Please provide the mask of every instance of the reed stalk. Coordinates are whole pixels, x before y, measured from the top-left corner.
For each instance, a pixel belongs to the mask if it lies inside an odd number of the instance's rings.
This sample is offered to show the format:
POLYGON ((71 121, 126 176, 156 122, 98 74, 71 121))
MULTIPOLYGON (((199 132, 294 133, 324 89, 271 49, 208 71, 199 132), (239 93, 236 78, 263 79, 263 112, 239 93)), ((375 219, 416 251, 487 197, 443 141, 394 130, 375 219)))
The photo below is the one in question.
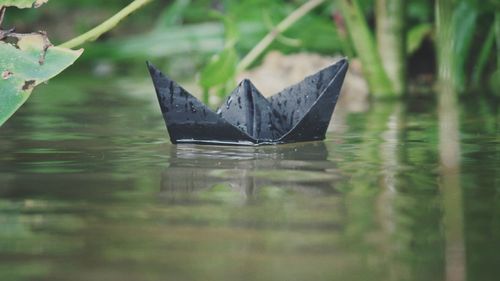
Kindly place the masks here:
MULTIPOLYGON (((459 82, 454 80, 458 77, 455 72, 456 69, 454 57, 455 39, 453 20, 453 14, 456 4, 456 0, 436 0, 435 5, 436 38, 437 43, 436 50, 438 66, 437 64, 438 72, 438 82, 444 87, 450 87, 454 88, 459 82)), ((456 94, 454 91, 443 91, 441 94, 451 93, 456 94)))
POLYGON ((392 98, 396 97, 392 84, 384 68, 376 47, 375 41, 360 7, 358 0, 339 0, 340 5, 352 43, 356 52, 362 63, 364 75, 369 85, 372 95, 376 98, 392 98))
POLYGON ((497 71, 499 71, 500 73, 500 12, 496 12, 495 15, 495 35, 496 39, 497 53, 496 58, 497 56, 497 71))
POLYGON ((392 83, 395 95, 403 95, 406 89, 406 31, 405 27, 406 13, 406 0, 377 0, 375 8, 376 16, 376 36, 378 51, 384 68, 388 76, 392 83))

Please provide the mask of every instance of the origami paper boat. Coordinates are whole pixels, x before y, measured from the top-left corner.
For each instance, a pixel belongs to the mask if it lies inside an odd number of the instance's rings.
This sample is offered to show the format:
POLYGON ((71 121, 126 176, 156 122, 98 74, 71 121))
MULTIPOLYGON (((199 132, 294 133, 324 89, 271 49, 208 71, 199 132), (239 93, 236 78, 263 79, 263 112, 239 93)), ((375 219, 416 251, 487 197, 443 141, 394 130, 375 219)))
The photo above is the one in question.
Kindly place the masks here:
POLYGON ((249 80, 243 80, 216 112, 212 110, 148 62, 148 66, 155 88, 160 106, 169 134, 172 144, 186 143, 243 145, 278 144, 294 142, 323 140, 339 95, 348 66, 347 60, 343 59, 338 62, 306 78, 301 82, 285 89, 267 99, 261 94, 249 80))

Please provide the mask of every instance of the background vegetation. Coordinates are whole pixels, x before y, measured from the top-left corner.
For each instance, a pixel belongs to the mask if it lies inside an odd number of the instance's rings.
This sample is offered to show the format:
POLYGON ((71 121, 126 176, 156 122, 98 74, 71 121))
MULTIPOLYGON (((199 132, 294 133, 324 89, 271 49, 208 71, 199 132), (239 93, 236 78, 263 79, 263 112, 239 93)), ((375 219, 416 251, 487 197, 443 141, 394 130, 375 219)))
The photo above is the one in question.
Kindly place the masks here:
MULTIPOLYGON (((0 129, 0 238, 0 280, 57 280, 75 279, 139 280, 178 273, 181 279, 239 279, 260 275, 272 280, 318 275, 318 279, 367 280, 366 276, 398 280, 490 280, 499 275, 500 194, 499 183, 499 95, 500 24, 498 1, 438 0, 385 1, 351 0, 308 1, 318 7, 305 6, 306 0, 185 1, 151 1, 93 42, 71 46, 76 50, 84 46, 84 53, 51 47, 40 65, 41 50, 46 44, 43 34, 36 33, 31 37, 16 36, 0 39, 0 105, 14 110, 29 96, 31 89, 76 62, 48 85, 37 86, 33 99, 0 129), (169 145, 144 62, 150 59, 175 79, 189 78, 205 89, 205 96, 226 94, 236 75, 245 68, 259 67, 268 51, 349 56, 353 69, 360 64, 370 85, 373 103, 362 113, 347 114, 343 106, 336 107, 334 132, 323 142, 285 146, 250 148, 224 147, 202 149, 169 145), (4 72, 4 66, 14 66, 33 81, 17 96, 15 90, 24 88, 26 80, 15 80, 18 71, 4 72), (23 58, 30 64, 19 64, 23 58)), ((45 30, 56 47, 93 29, 132 2, 113 0, 50 1, 37 9, 9 8, 2 26, 5 32, 14 27, 21 34, 45 30)))
MULTIPOLYGON (((210 95, 224 95, 234 86, 236 74, 247 68, 255 66, 268 50, 277 50, 284 53, 311 52, 330 55, 339 54, 360 60, 373 97, 382 99, 423 94, 439 80, 455 96, 460 93, 498 95, 500 76, 500 5, 498 1, 460 0, 410 0, 406 1, 388 0, 312 0, 308 1, 260 0, 231 1, 197 0, 154 1, 146 0, 131 1, 117 0, 101 1, 92 0, 52 1, 37 9, 8 8, 3 25, 4 31, 14 26, 19 34, 42 30, 47 31, 52 44, 58 45, 87 31, 110 17, 131 2, 141 2, 140 9, 115 28, 106 27, 101 31, 107 31, 96 42, 84 43, 85 51, 73 69, 87 73, 101 66, 112 66, 115 75, 130 75, 144 72, 143 60, 153 60, 174 76, 194 76, 204 91, 204 98, 207 102, 210 95)), ((64 43, 63 47, 79 48, 85 41, 64 43)), ((2 0, 0 4, 28 2, 2 0)), ((7 53, 3 51, 0 55, 0 62, 7 53)))

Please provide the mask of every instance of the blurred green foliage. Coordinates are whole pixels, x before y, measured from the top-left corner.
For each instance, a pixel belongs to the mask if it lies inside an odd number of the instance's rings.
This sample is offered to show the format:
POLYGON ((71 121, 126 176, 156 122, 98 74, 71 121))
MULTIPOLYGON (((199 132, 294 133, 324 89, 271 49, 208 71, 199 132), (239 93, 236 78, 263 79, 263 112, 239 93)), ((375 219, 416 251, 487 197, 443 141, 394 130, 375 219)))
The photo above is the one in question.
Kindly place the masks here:
MULTIPOLYGON (((157 0, 131 16, 119 26, 105 35, 97 42, 88 44, 79 64, 83 67, 94 66, 103 61, 114 64, 121 73, 143 68, 142 60, 153 59, 175 78, 185 76, 196 77, 206 93, 227 94, 227 88, 235 84, 236 65, 255 45, 281 21, 306 1, 302 0, 247 0, 241 1, 219 0, 157 0)), ((456 0, 452 24, 455 31, 452 68, 457 90, 466 92, 474 88, 495 83, 494 73, 499 73, 497 60, 499 36, 494 26, 499 13, 499 0, 456 0)), ((125 0, 98 1, 94 0, 76 0, 72 1, 53 1, 37 10, 29 9, 22 10, 10 9, 5 20, 4 27, 16 27, 18 31, 47 30, 53 43, 62 42, 84 32, 108 18, 131 1, 125 0)), ((339 9, 339 0, 326 2, 307 14, 274 40, 268 50, 277 50, 284 53, 299 52, 311 52, 330 55, 339 54, 357 57, 353 43, 346 35, 339 9)), ((408 58, 417 58, 419 64, 435 64, 433 57, 437 51, 428 49, 435 43, 435 1, 408 0, 406 21, 407 36, 406 40, 408 58)), ((374 8, 376 0, 357 0, 373 33, 376 15, 374 8)))
MULTIPOLYGON (((449 79, 456 92, 463 93, 479 87, 481 80, 484 85, 488 85, 487 81, 493 77, 493 73, 499 70, 500 66, 495 60, 498 55, 491 51, 491 32, 493 32, 494 20, 500 13, 500 2, 493 0, 479 1, 481 0, 462 0, 453 2, 442 0, 440 2, 447 3, 453 8, 450 12, 451 17, 449 20, 445 20, 441 27, 437 27, 436 47, 437 51, 439 67, 449 72, 449 79), (449 29, 451 34, 451 38, 439 38, 440 29, 449 29), (440 60, 440 55, 445 58, 440 60), (450 49, 445 46, 452 46, 450 49)), ((500 91, 495 87, 490 87, 491 92, 498 95, 500 91)), ((438 14, 435 21, 439 20, 438 14)))
MULTIPOLYGON (((166 57, 196 53, 209 55, 223 51, 226 40, 238 38, 234 46, 240 56, 242 56, 254 47, 257 42, 277 23, 285 17, 298 6, 284 1, 264 1, 260 0, 246 1, 226 1, 228 5, 215 6, 207 5, 213 1, 192 1, 190 6, 179 9, 185 1, 181 0, 167 6, 157 19, 154 30, 119 40, 113 40, 97 47, 94 54, 98 57, 109 57, 115 59, 120 59, 133 57, 141 59, 155 57, 166 57), (227 34, 233 32, 233 37, 227 34), (175 14, 175 20, 171 19, 175 14), (229 19, 232 23, 228 24, 229 19)), ((294 43, 290 45, 290 40, 277 40, 271 48, 280 50, 284 52, 309 51, 329 54, 340 51, 340 42, 326 9, 318 9, 317 14, 312 14, 305 17, 282 36, 292 38, 294 43)))

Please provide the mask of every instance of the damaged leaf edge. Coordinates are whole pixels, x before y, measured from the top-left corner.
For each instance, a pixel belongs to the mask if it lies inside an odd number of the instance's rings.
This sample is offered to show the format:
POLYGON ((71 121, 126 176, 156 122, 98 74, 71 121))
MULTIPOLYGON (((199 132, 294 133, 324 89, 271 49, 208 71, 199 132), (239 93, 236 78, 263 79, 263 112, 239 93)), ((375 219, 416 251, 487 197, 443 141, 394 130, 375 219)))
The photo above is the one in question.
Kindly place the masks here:
POLYGON ((31 5, 23 3, 24 4, 14 4, 16 3, 7 4, 1 3, 4 2, 0 0, 0 7, 15 7, 20 9, 31 8, 38 8, 49 1, 50 0, 38 0, 30 1, 31 5))

